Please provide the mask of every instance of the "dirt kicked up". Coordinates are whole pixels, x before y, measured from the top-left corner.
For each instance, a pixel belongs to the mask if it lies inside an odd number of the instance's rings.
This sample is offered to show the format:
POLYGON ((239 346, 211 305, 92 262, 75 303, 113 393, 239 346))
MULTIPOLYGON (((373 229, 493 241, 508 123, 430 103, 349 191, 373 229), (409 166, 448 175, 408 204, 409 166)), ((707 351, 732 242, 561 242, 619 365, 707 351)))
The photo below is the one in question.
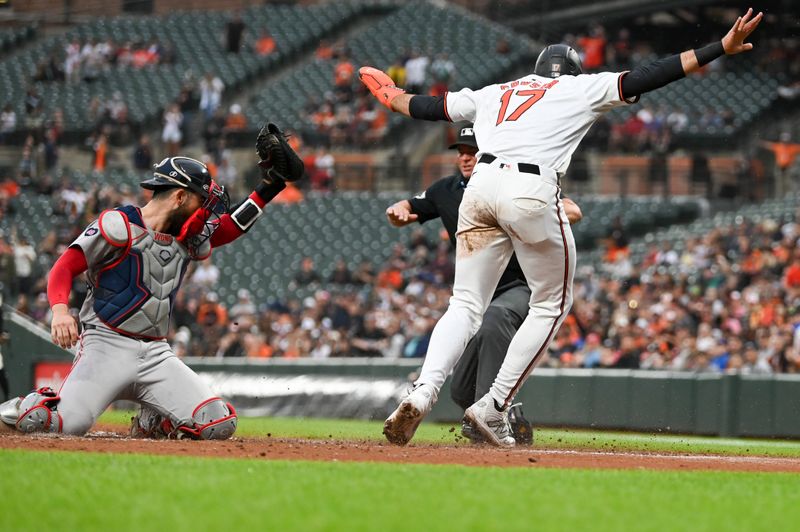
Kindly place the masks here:
POLYGON ((471 466, 615 469, 627 469, 771 472, 787 472, 800 473, 800 459, 756 456, 720 456, 716 455, 585 450, 560 450, 531 447, 511 449, 499 449, 486 446, 475 446, 436 444, 412 444, 405 447, 399 447, 383 442, 344 440, 322 440, 271 438, 234 438, 228 441, 146 440, 130 439, 115 428, 111 430, 94 432, 85 437, 72 437, 46 434, 24 435, 13 432, 0 432, 0 448, 25 450, 169 455, 276 460, 291 460, 447 464, 471 466))

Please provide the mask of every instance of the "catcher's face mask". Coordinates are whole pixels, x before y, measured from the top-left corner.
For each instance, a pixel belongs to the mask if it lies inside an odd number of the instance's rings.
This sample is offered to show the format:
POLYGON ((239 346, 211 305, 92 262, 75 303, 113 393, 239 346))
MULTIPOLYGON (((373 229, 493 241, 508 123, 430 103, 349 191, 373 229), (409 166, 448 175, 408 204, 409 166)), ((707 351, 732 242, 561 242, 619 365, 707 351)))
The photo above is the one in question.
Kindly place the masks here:
POLYGON ((194 255, 204 243, 211 237, 218 226, 220 217, 229 211, 230 203, 229 197, 223 186, 211 180, 209 187, 208 195, 201 206, 184 223, 177 240, 185 244, 194 255))

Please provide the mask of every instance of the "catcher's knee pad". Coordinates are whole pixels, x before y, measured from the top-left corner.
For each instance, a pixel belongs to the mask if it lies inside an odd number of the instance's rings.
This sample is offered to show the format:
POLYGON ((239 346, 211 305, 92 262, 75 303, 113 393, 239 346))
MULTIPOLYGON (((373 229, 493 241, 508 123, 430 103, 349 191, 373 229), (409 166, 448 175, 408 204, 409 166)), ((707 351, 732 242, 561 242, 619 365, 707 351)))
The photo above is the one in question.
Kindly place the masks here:
POLYGON ((195 439, 212 440, 228 439, 233 435, 237 427, 238 419, 234 407, 229 403, 223 401, 216 397, 207 400, 196 407, 192 415, 192 426, 185 424, 178 427, 179 431, 195 439))
POLYGON ((42 387, 24 397, 3 403, 2 421, 10 425, 14 425, 16 429, 24 433, 39 432, 61 432, 63 427, 62 419, 56 408, 60 398, 50 387, 42 387))

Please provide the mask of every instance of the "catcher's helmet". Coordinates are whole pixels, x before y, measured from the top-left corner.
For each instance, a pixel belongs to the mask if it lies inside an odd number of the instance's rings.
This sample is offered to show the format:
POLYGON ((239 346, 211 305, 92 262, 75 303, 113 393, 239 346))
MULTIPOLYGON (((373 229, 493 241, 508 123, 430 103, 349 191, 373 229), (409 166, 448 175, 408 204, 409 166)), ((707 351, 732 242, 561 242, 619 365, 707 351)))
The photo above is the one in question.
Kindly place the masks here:
POLYGON ((556 44, 546 46, 539 56, 536 62, 534 72, 537 75, 545 77, 554 78, 564 75, 578 75, 582 73, 581 61, 577 52, 570 46, 563 44, 556 44))
POLYGON ((223 214, 228 211, 230 204, 228 194, 224 187, 217 184, 212 178, 206 165, 201 162, 191 158, 180 156, 176 157, 166 158, 154 166, 154 176, 139 185, 146 189, 153 190, 165 188, 183 188, 200 195, 203 200, 202 208, 219 215, 223 214))
POLYGON ((185 188, 200 195, 203 199, 207 199, 212 186, 213 180, 206 165, 201 162, 191 158, 178 156, 166 158, 154 166, 154 177, 139 184, 145 189, 154 190, 162 188, 185 188))

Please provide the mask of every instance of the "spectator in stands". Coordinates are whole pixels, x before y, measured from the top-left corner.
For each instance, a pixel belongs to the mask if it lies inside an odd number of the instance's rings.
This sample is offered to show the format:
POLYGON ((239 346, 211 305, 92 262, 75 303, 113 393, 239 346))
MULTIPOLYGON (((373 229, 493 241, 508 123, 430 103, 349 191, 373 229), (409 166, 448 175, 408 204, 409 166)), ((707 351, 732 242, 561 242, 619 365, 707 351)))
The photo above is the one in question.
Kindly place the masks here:
MULTIPOLYGON (((201 299, 197 312, 197 322, 201 328, 205 330, 205 339, 218 341, 221 337, 221 333, 228 322, 228 318, 226 310, 219 301, 218 295, 213 291, 205 294, 201 299)), ((216 353, 216 344, 213 350, 209 349, 209 353, 216 353)))
POLYGON ((34 268, 36 263, 37 257, 36 251, 26 238, 17 236, 15 231, 13 231, 11 244, 13 248, 15 273, 17 282, 14 285, 13 292, 31 295, 31 291, 34 281, 33 276, 35 272, 34 268))
POLYGON ((623 71, 628 69, 632 66, 631 61, 632 47, 630 39, 630 31, 626 28, 621 28, 618 32, 616 40, 611 44, 611 59, 610 63, 615 71, 623 71))
POLYGON ((33 108, 26 116, 24 123, 26 133, 32 136, 36 145, 38 145, 43 139, 45 121, 44 120, 43 110, 41 106, 33 108))
POLYGON ((304 256, 301 262, 300 269, 295 275, 293 281, 293 286, 305 286, 321 282, 321 278, 314 268, 314 262, 312 258, 308 256, 304 256))
POLYGON ((194 120, 196 111, 199 105, 199 99, 195 90, 195 83, 191 71, 187 71, 179 94, 176 100, 184 119, 182 131, 183 141, 186 145, 192 143, 195 137, 194 126, 195 128, 194 120))
POLYGON ((10 103, 6 103, 0 115, 0 144, 4 144, 9 135, 16 129, 17 123, 17 115, 10 103))
POLYGON ((33 136, 29 135, 26 140, 23 146, 20 160, 18 164, 18 178, 22 181, 30 182, 30 180, 35 179, 38 175, 38 169, 34 152, 34 141, 33 136))
POLYGON ((405 267, 405 262, 400 257, 395 257, 385 264, 376 277, 375 284, 377 288, 389 288, 395 290, 400 290, 404 283, 403 274, 405 267))
POLYGON ((103 59, 96 39, 92 39, 84 44, 81 50, 81 68, 82 80, 87 83, 92 83, 99 77, 103 68, 103 59))
POLYGON ((131 65, 135 68, 143 69, 149 66, 158 64, 160 61, 160 48, 156 40, 154 40, 146 44, 139 44, 135 45, 131 56, 131 65))
POLYGON ((433 327, 429 320, 423 317, 418 317, 412 323, 407 340, 402 349, 402 357, 407 358, 422 358, 426 355, 433 327))
POLYGON ((246 320, 250 324, 252 325, 256 323, 257 308, 252 299, 250 291, 245 288, 240 288, 237 292, 237 303, 232 306, 229 312, 229 316, 232 322, 239 323, 246 320))
POLYGON ((236 54, 240 51, 243 35, 246 29, 246 26, 241 17, 241 13, 236 12, 231 20, 227 22, 226 27, 225 40, 227 52, 236 54))
POLYGON ((607 241, 606 245, 607 249, 605 258, 609 262, 616 262, 618 254, 628 254, 629 239, 621 217, 617 214, 612 221, 607 237, 607 241))
POLYGON ((226 119, 226 114, 224 108, 218 108, 214 113, 212 118, 206 121, 203 128, 203 136, 205 143, 205 151, 209 153, 217 153, 221 140, 223 136, 226 119))
POLYGON ((99 134, 92 146, 93 150, 93 154, 92 171, 97 174, 103 173, 107 167, 109 154, 109 146, 107 128, 104 128, 104 132, 99 134))
POLYGON ((606 55, 606 46, 607 42, 604 28, 599 25, 595 25, 590 31, 588 36, 583 36, 578 39, 577 43, 582 51, 582 63, 585 72, 590 72, 601 68, 605 65, 606 55))
POLYGON ((170 157, 177 155, 181 147, 182 135, 182 126, 184 118, 180 111, 179 107, 177 103, 173 103, 168 106, 164 113, 162 121, 163 125, 162 134, 162 141, 165 145, 166 155, 170 157))
POLYGON ((791 142, 791 133, 787 132, 782 132, 777 142, 772 142, 762 141, 760 144, 774 153, 776 173, 775 180, 778 185, 778 194, 784 194, 790 191, 797 192, 798 188, 798 184, 789 180, 789 171, 800 151, 800 143, 795 143, 791 142))
POLYGON ((238 357, 242 357, 246 356, 245 337, 246 330, 235 323, 231 322, 228 326, 226 333, 220 340, 216 353, 216 358, 238 357))
POLYGON ((43 58, 37 63, 33 78, 33 82, 48 82, 63 81, 65 78, 64 72, 55 51, 53 51, 47 58, 43 58))
POLYGON ((258 55, 262 57, 268 56, 275 52, 276 46, 275 40, 269 32, 268 30, 264 29, 254 45, 254 52, 258 55))
POLYGON ((57 142, 57 135, 54 128, 48 128, 45 132, 42 150, 44 165, 44 169, 47 171, 51 171, 55 169, 58 163, 59 157, 59 148, 57 142))
POLYGON ((296 183, 287 183, 286 188, 272 201, 277 204, 292 204, 302 202, 305 196, 296 183))
POLYGON ((309 183, 312 190, 321 191, 330 191, 333 187, 333 181, 335 173, 335 159, 333 154, 323 148, 319 148, 314 152, 309 154, 304 160, 306 171, 309 176, 309 183))
POLYGON ((15 273, 14 269, 15 265, 14 251, 12 246, 8 242, 4 233, 0 230, 0 283, 2 283, 3 293, 6 295, 11 295, 12 289, 15 281, 15 273))
POLYGON ((26 114, 31 114, 41 109, 42 103, 42 99, 38 92, 37 88, 34 86, 29 86, 26 92, 25 101, 24 99, 26 114))
POLYGON ((327 281, 332 284, 353 284, 353 278, 352 274, 348 268, 347 264, 343 258, 339 257, 336 261, 333 269, 327 281))
POLYGON ((369 260, 362 260, 353 275, 353 280, 354 284, 365 285, 372 285, 376 278, 374 266, 369 260))
POLYGON ((623 139, 623 147, 628 151, 640 153, 639 152, 643 151, 647 139, 646 130, 646 124, 643 119, 641 114, 637 112, 629 117, 622 125, 623 139))
POLYGON ((353 90, 353 84, 355 68, 346 51, 342 51, 339 55, 333 74, 334 87, 339 99, 344 102, 348 101, 352 98, 353 90))
POLYGON ((383 351, 389 347, 389 342, 385 331, 378 327, 375 314, 373 313, 367 313, 362 324, 355 333, 351 341, 352 349, 355 356, 368 357, 383 357, 383 351))
POLYGON ((238 179, 238 171, 235 165, 231 150, 225 148, 225 139, 220 139, 220 146, 217 153, 218 159, 216 174, 216 180, 223 185, 229 190, 237 191, 238 193, 241 184, 238 179))
POLYGON ((674 108, 669 113, 667 117, 667 124, 673 133, 681 133, 687 128, 689 121, 687 114, 680 108, 674 108))
POLYGON ((140 137, 138 144, 134 147, 133 156, 133 167, 138 170, 143 171, 152 171, 153 159, 152 149, 149 136, 145 134, 140 137))
POLYGON ((247 126, 247 120, 242 110, 241 105, 235 103, 230 106, 228 116, 227 114, 224 129, 224 133, 243 131, 247 126))
POLYGON ((428 79, 428 67, 430 63, 430 59, 426 55, 422 55, 417 51, 413 51, 410 57, 406 62, 405 66, 406 72, 406 89, 409 94, 425 94, 425 89, 428 79))
POLYGON ((218 283, 220 276, 220 270, 213 262, 212 258, 211 257, 199 263, 191 277, 191 283, 196 286, 206 290, 215 289, 218 283))
POLYGON ((324 61, 329 60, 333 58, 334 52, 333 46, 331 44, 327 39, 322 39, 315 53, 316 59, 324 61))
POLYGON ((209 71, 200 82, 200 110, 203 112, 206 119, 210 119, 220 105, 222 96, 225 86, 221 79, 209 71))
POLYGON ((71 42, 65 47, 65 51, 64 72, 66 81, 73 83, 77 83, 81 77, 81 48, 80 41, 74 37, 71 42))
POLYGON ((406 60, 402 56, 398 56, 386 71, 387 75, 395 82, 395 85, 401 87, 406 86, 406 70, 405 66, 406 60))
POLYGON ((440 53, 430 66, 430 71, 433 82, 429 95, 433 96, 443 96, 448 90, 455 71, 455 66, 446 53, 440 53))

